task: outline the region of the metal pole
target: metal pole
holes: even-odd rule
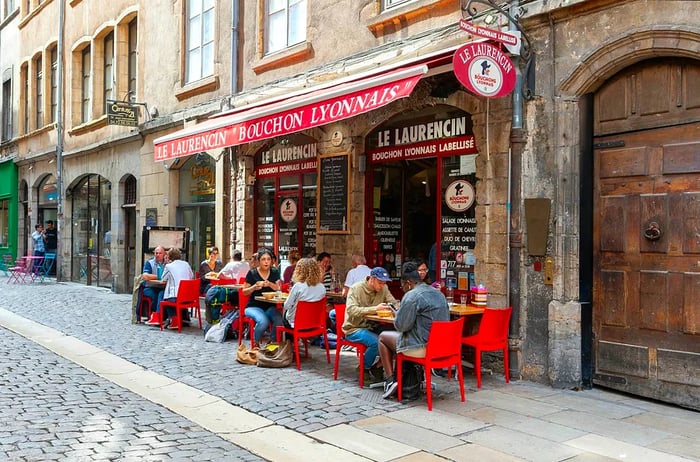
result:
[[[63,83],[64,69],[64,40],[65,0],[59,0],[58,36],[57,53],[57,86],[56,115],[55,115],[57,135],[56,150],[56,166],[57,172],[56,176],[57,192],[57,233],[59,238],[57,240],[57,260],[56,275],[57,281],[63,280],[63,267],[61,238],[63,229],[63,164],[62,160],[64,136],[63,121],[63,97],[64,87]]]

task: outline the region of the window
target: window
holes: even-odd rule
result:
[[[29,133],[30,129],[29,124],[29,88],[30,90],[29,79],[30,79],[28,65],[26,64],[22,67],[21,76],[22,74],[23,92],[22,98],[23,114],[23,118],[22,120],[23,124],[23,133]]]
[[[5,0],[3,1],[4,5],[4,17],[6,17],[13,13],[16,7],[15,6],[15,0]]]
[[[188,0],[187,36],[187,71],[185,79],[187,83],[193,82],[207,76],[213,75],[214,53],[214,29],[215,25],[214,10],[214,0]]]
[[[306,4],[306,0],[267,0],[266,48],[265,52],[268,54],[276,52],[302,42],[306,40],[306,12],[307,8]]]
[[[51,69],[51,73],[50,80],[51,78],[50,101],[50,120],[53,124],[57,119],[57,107],[58,85],[58,63],[57,46],[54,46],[50,51]]]
[[[44,126],[43,113],[43,79],[42,58],[40,54],[34,61],[35,79],[35,94],[36,98],[35,100],[36,128],[38,129]]]
[[[5,199],[0,201],[0,247],[8,247],[9,221],[9,200]]]
[[[413,0],[383,0],[383,10],[391,9],[392,8],[403,4],[408,3]]]
[[[108,112],[107,111],[108,100],[115,100],[114,89],[114,84],[115,80],[114,75],[114,35],[112,31],[104,38],[103,73],[103,95],[104,113]]]
[[[136,89],[137,67],[137,24],[137,19],[134,19],[129,23],[128,30],[128,86],[129,96],[134,100],[136,100]]]
[[[13,115],[12,100],[12,79],[3,82],[2,105],[2,139],[4,142],[13,138],[13,123],[12,119]]]
[[[91,67],[91,52],[89,46],[82,50],[81,69],[81,121],[84,123],[91,120]]]

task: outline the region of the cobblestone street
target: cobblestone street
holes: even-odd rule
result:
[[[8,285],[0,278],[0,350],[3,354],[0,429],[0,459],[24,461],[65,460],[159,460],[388,461],[487,461],[580,462],[621,460],[628,461],[697,461],[700,448],[697,412],[598,389],[576,392],[519,381],[508,384],[497,374],[484,376],[483,387],[477,390],[474,375],[466,374],[467,403],[460,403],[457,382],[437,377],[433,412],[427,412],[424,399],[404,404],[382,399],[379,389],[358,389],[356,374],[357,361],[350,352],[344,354],[338,381],[332,380],[332,370],[321,348],[311,347],[311,359],[302,361],[302,368],[267,369],[235,363],[236,342],[206,343],[197,327],[185,328],[182,334],[141,325],[131,325],[131,296],[71,283]],[[91,369],[90,359],[103,361]]]

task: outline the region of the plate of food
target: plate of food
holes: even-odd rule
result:
[[[205,276],[206,279],[218,279],[219,275],[219,273],[214,271],[208,272]]]

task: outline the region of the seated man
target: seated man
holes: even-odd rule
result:
[[[425,357],[428,338],[433,321],[449,321],[449,307],[444,295],[439,291],[434,289],[423,281],[423,277],[418,271],[416,263],[408,262],[403,265],[402,274],[402,289],[406,293],[402,299],[401,306],[396,315],[394,323],[396,331],[384,331],[379,336],[379,351],[386,378],[383,398],[388,398],[396,392],[398,384],[394,375],[393,363],[396,352],[419,358]]]
[[[391,277],[385,268],[375,267],[365,279],[353,285],[349,290],[346,302],[346,316],[342,328],[343,332],[348,340],[360,343],[366,346],[364,358],[365,371],[360,371],[370,378],[375,378],[381,381],[381,373],[378,369],[379,364],[378,355],[378,334],[372,331],[374,324],[364,317],[369,314],[376,314],[378,309],[390,309],[389,303],[396,304],[397,302],[386,286],[387,282],[391,281]]]
[[[145,286],[145,281],[157,280],[161,280],[165,265],[165,260],[166,252],[163,246],[157,246],[154,250],[154,257],[146,261],[144,265],[142,277],[144,287],[143,292],[143,298],[148,298],[150,301],[150,308],[154,313],[162,297],[162,288],[149,287]],[[144,312],[141,306],[139,307],[139,311],[143,317]]]

